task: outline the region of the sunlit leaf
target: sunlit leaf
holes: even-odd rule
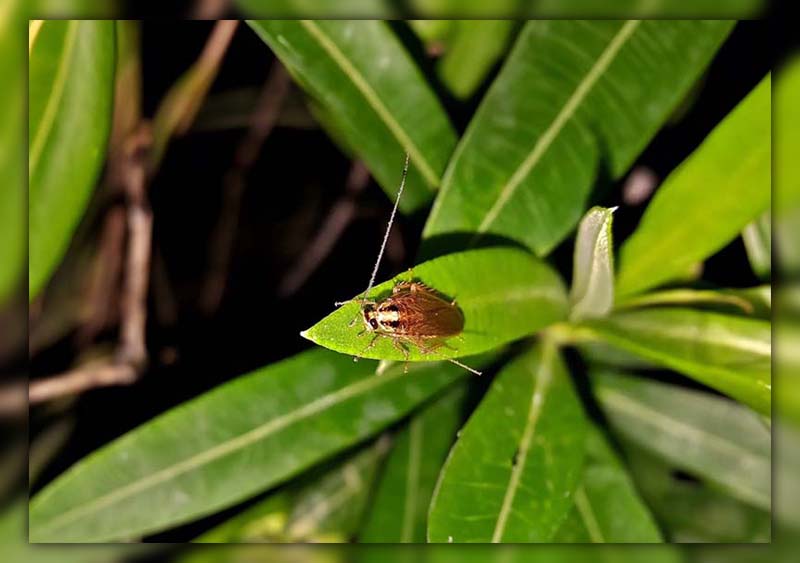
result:
[[[614,209],[595,207],[588,211],[580,223],[575,244],[573,266],[573,279],[570,295],[571,310],[570,315],[571,320],[578,320],[591,317],[602,317],[612,309],[614,301],[614,279],[612,225]]]
[[[636,293],[671,280],[693,264],[715,253],[738,235],[746,225],[764,212],[770,205],[771,150],[770,79],[768,75],[711,133],[699,148],[666,179],[649,205],[636,231],[622,246],[617,281],[617,291],[620,296]]]
[[[750,406],[763,414],[769,415],[771,395],[771,336],[770,323],[766,321],[682,308],[655,308],[617,312],[607,318],[584,322],[582,326],[585,331],[601,340],[691,377]]]
[[[146,423],[74,465],[32,499],[30,510],[30,539],[35,542],[105,541],[135,537],[162,530],[230,506],[282,482],[330,456],[375,434],[460,377],[464,370],[449,364],[420,364],[410,367],[407,375],[399,364],[375,376],[375,362],[354,363],[346,356],[315,349],[233,380]]]
[[[446,345],[431,353],[426,353],[413,344],[408,344],[410,360],[442,359],[482,353],[529,334],[564,318],[566,314],[566,294],[558,275],[540,260],[519,249],[498,247],[451,254],[415,266],[413,271],[398,275],[394,279],[378,285],[366,296],[372,299],[387,297],[397,282],[412,279],[422,282],[448,300],[455,300],[464,317],[464,328],[460,335],[447,339]],[[404,353],[395,346],[390,337],[378,336],[372,347],[366,349],[377,335],[365,330],[358,300],[341,307],[301,334],[320,345],[342,353],[371,358],[391,360],[405,360]]]
[[[743,501],[769,511],[771,500],[771,441],[769,428],[755,413],[730,400],[699,391],[653,381],[638,377],[607,373],[598,373],[593,376],[594,391],[614,429],[627,439],[667,460],[673,465],[716,485]]]
[[[584,209],[591,188],[601,167],[617,178],[623,175],[695,81],[729,31],[732,23],[719,21],[597,21],[539,20],[526,23],[502,68],[471,121],[454,154],[424,231],[425,237],[458,233],[506,237],[526,245],[540,255],[547,253],[575,227]]]
[[[29,295],[31,299],[37,296],[64,255],[92,193],[105,157],[106,145],[110,128],[114,82],[114,23],[110,21],[83,21],[49,20],[40,23],[36,30],[31,30],[29,77],[29,282]]]
[[[752,269],[757,276],[763,279],[769,277],[771,270],[771,264],[772,260],[771,253],[772,242],[771,227],[772,220],[770,212],[766,212],[754,221],[748,224],[742,232],[742,237]]]
[[[441,182],[441,178],[456,141],[455,133],[441,105],[413,60],[386,22],[371,20],[334,21],[286,20],[261,20],[249,22],[251,26],[274,51],[297,81],[313,98],[327,116],[326,125],[333,126],[349,147],[355,150],[390,197],[396,196],[404,153],[409,153],[411,162],[406,190],[400,205],[409,212],[430,200]]]
[[[487,394],[462,431],[442,470],[429,512],[428,539],[433,542],[506,542],[510,543],[551,541],[571,508],[574,490],[580,479],[584,453],[586,420],[563,363],[553,345],[546,342],[517,358],[503,369],[493,382]]]

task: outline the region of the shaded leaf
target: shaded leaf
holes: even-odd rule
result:
[[[708,307],[727,313],[751,315],[760,318],[769,319],[771,315],[771,288],[768,284],[749,288],[721,289],[716,290],[683,288],[661,290],[622,298],[616,305],[617,310],[646,307],[679,305]]]
[[[771,270],[771,261],[772,263],[771,251],[772,244],[771,225],[772,221],[770,212],[766,212],[757,219],[746,226],[742,233],[742,236],[750,263],[754,273],[760,278],[764,279],[769,277]]]
[[[572,506],[572,494],[579,481],[583,461],[586,421],[579,401],[572,388],[566,369],[553,344],[546,342],[514,360],[500,372],[484,398],[463,429],[442,470],[431,504],[428,527],[428,539],[432,542],[546,542],[552,539]]]
[[[273,50],[297,81],[314,99],[326,116],[323,126],[332,126],[367,165],[373,175],[391,198],[396,196],[404,154],[409,153],[411,162],[406,189],[400,205],[404,211],[414,210],[429,200],[437,188],[456,141],[455,133],[441,105],[412,59],[386,22],[362,20],[338,21],[261,20],[250,22],[251,27]]]
[[[575,320],[592,317],[602,317],[612,309],[614,302],[614,279],[612,225],[614,208],[593,207],[584,216],[580,224],[575,244],[573,266],[573,280],[570,295],[571,308],[570,319]]]
[[[771,339],[770,322],[683,308],[659,308],[617,312],[607,318],[584,322],[581,326],[589,334],[613,345],[691,377],[750,406],[763,414],[769,415],[771,391]]]
[[[467,388],[465,384],[459,385],[412,417],[409,421],[397,434],[384,470],[379,480],[374,499],[363,529],[358,538],[360,542],[399,543],[426,543],[427,514],[437,477],[464,418],[463,410]]]
[[[110,21],[76,21],[50,20],[41,23],[37,31],[31,31],[29,82],[29,297],[35,298],[52,274],[66,250],[88,203],[105,157],[107,141],[110,129],[114,80],[114,23]]]
[[[442,80],[456,97],[464,99],[471,96],[481,84],[491,69],[505,52],[517,22],[510,20],[499,19],[497,20],[458,20],[450,23],[455,28],[448,34],[446,51],[438,63],[437,70]]]
[[[632,444],[626,443],[625,448],[632,474],[643,497],[663,527],[670,542],[703,542],[747,543],[769,541],[771,529],[770,512],[746,504],[703,482],[692,481],[678,475],[678,470],[653,454],[646,452]]]
[[[408,344],[410,360],[441,359],[482,353],[534,332],[566,317],[566,295],[558,275],[544,263],[527,253],[518,249],[497,247],[469,251],[443,256],[414,267],[413,271],[398,275],[392,280],[377,285],[366,297],[373,299],[387,297],[397,282],[413,279],[422,282],[449,300],[454,298],[465,319],[463,333],[448,339],[446,345],[427,355],[412,344]],[[365,350],[376,335],[364,329],[358,300],[342,306],[302,334],[306,338],[320,345],[342,353],[385,360],[404,360],[404,354],[394,346],[390,337],[378,337],[371,349]],[[354,318],[357,324],[350,326]]]
[[[373,435],[461,376],[463,371],[454,365],[418,364],[404,374],[402,366],[394,366],[375,377],[373,362],[354,364],[349,357],[316,349],[269,366],[225,384],[158,417],[109,444],[73,466],[33,498],[30,509],[30,537],[33,542],[102,541],[134,537],[168,528],[225,508],[280,483],[328,457]]]
[[[424,231],[425,237],[453,233],[505,236],[526,245],[540,255],[548,253],[577,224],[600,167],[607,168],[613,178],[622,176],[702,71],[730,29],[731,22],[688,21],[561,21],[533,21],[526,23],[504,65],[475,114],[452,159]]]
[[[320,468],[278,490],[234,517],[204,534],[195,541],[206,543],[274,542],[337,542],[348,541],[357,530],[380,462],[389,449],[389,439],[381,438],[373,443]]]
[[[592,427],[587,435],[586,460],[581,481],[573,495],[574,507],[554,538],[553,542],[586,543],[648,543],[663,542],[662,537],[648,509],[639,496],[628,473],[602,435],[596,428]]]
[[[593,379],[595,394],[614,428],[627,439],[667,460],[671,464],[723,489],[743,501],[766,510],[770,508],[771,475],[770,430],[756,414],[730,400],[699,391],[639,378],[604,372],[594,374]]]
[[[780,68],[775,81],[773,130],[775,150],[775,157],[773,163],[775,174],[774,185],[775,193],[773,225],[777,266],[786,278],[800,274],[800,162],[796,157],[800,149],[800,106],[796,103],[800,96],[800,55],[795,54]]]
[[[668,177],[655,194],[635,232],[622,246],[617,281],[617,291],[620,296],[636,293],[671,280],[693,264],[710,256],[736,237],[748,223],[768,209],[770,204],[771,129],[770,110],[770,77],[767,76],[711,133],[697,150]]]

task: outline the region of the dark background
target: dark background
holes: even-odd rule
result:
[[[219,308],[208,315],[197,306],[208,263],[208,244],[223,202],[223,178],[232,165],[234,152],[244,133],[244,128],[194,132],[173,141],[149,189],[154,219],[154,256],[159,256],[178,313],[175,322],[160,323],[155,312],[158,298],[152,288],[149,295],[148,348],[152,363],[142,379],[133,386],[96,390],[84,394],[75,405],[76,427],[67,445],[38,482],[44,484],[91,451],[167,409],[233,377],[287,357],[312,346],[298,335],[333,309],[333,302],[356,294],[366,286],[392,204],[373,181],[358,197],[358,214],[328,256],[294,295],[280,298],[277,288],[291,264],[303,253],[333,205],[343,194],[350,163],[321,130],[277,127],[267,139],[248,178],[231,257],[226,291]],[[737,25],[699,85],[692,106],[679,122],[666,126],[637,161],[663,178],[698,146],[707,133],[756,85],[782,55],[783,47],[776,47],[768,22],[743,22]],[[145,22],[142,27],[144,115],[152,116],[166,91],[197,58],[211,30],[213,22]],[[263,85],[273,59],[268,47],[245,25],[239,26],[210,94]],[[728,287],[756,285],[739,239],[706,263],[703,282]],[[394,254],[385,260],[378,279],[385,279],[413,264],[427,210],[410,217],[399,217],[394,236]],[[71,334],[31,359],[31,377],[49,375],[69,368],[77,353],[75,335]],[[484,91],[463,103],[450,98],[438,82],[429,59],[424,68],[459,132],[464,130]],[[615,216],[614,235],[618,244],[633,231],[646,204],[636,207],[622,206]],[[563,243],[548,259],[570,280],[572,240]],[[607,206],[621,205],[621,184],[597,186],[595,202]],[[163,541],[182,541],[196,535],[209,521],[156,537]],[[425,52],[403,23],[394,24],[413,53]],[[51,411],[32,411],[31,437],[51,418]],[[113,342],[114,333],[102,336]]]

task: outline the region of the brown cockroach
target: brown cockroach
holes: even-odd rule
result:
[[[367,288],[359,299],[361,316],[365,326],[359,336],[367,332],[373,334],[372,339],[362,351],[361,355],[371,348],[380,337],[388,337],[404,355],[407,367],[409,353],[408,344],[414,345],[424,354],[432,353],[442,347],[453,348],[446,343],[446,339],[460,335],[464,326],[464,316],[454,300],[450,301],[444,298],[435,290],[418,281],[401,281],[395,285],[390,296],[378,301],[366,299],[366,295],[373,286],[404,187],[408,171],[410,155],[406,154],[400,186],[379,253]],[[482,373],[453,359],[447,360],[477,375]],[[337,302],[337,306],[351,301]],[[357,317],[349,324],[355,324]]]

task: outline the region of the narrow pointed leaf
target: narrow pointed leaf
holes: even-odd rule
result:
[[[487,394],[462,431],[442,470],[429,512],[428,539],[432,542],[510,542],[550,542],[572,507],[572,494],[579,481],[584,457],[586,422],[580,403],[573,389],[565,367],[554,346],[545,343],[519,357],[505,367],[493,382]]]
[[[35,542],[100,542],[140,536],[184,523],[234,504],[282,482],[330,456],[373,435],[457,379],[464,371],[450,364],[417,364],[404,374],[402,365],[395,365],[377,377],[374,362],[353,363],[349,357],[315,349],[241,377],[172,410],[120,438],[73,466],[32,499],[30,510],[30,539]]]
[[[464,232],[508,237],[527,246],[540,255],[547,253],[573,229],[580,217],[600,168],[607,169],[615,179],[626,171],[693,84],[731,28],[731,22],[693,21],[539,21],[526,23],[502,69],[473,118],[452,159],[424,231],[426,237]]]
[[[771,156],[771,118],[770,77],[767,76],[711,133],[699,148],[666,179],[649,205],[637,229],[621,248],[617,287],[618,295],[627,295],[640,292],[671,280],[680,275],[693,264],[712,255],[736,237],[746,225],[770,207]]]
[[[261,20],[250,22],[251,27],[273,50],[297,81],[322,109],[327,118],[324,124],[335,127],[336,131],[367,165],[373,175],[391,198],[396,195],[404,154],[409,153],[411,162],[406,190],[400,205],[404,211],[414,210],[431,199],[438,188],[446,165],[456,141],[455,133],[441,105],[407,51],[386,22],[371,20],[322,20]]]
[[[88,203],[103,163],[110,128],[114,85],[114,21],[85,21],[47,20],[31,30],[29,77],[29,294],[31,300],[39,293],[62,258]]]
[[[768,284],[749,288],[720,289],[714,290],[683,288],[655,291],[640,295],[635,295],[624,298],[615,306],[617,310],[647,307],[664,306],[686,306],[707,307],[727,313],[748,315],[764,319],[769,319],[771,315],[771,288]]]
[[[564,318],[566,314],[566,294],[558,275],[543,262],[522,250],[498,247],[451,254],[416,265],[411,273],[405,273],[376,286],[366,297],[374,299],[387,298],[396,282],[412,279],[420,281],[450,300],[454,298],[465,319],[463,331],[460,335],[447,339],[447,345],[427,354],[412,344],[408,345],[410,361],[440,359],[483,353],[529,334]],[[395,346],[390,337],[378,337],[373,346],[365,350],[376,335],[364,329],[358,300],[341,307],[304,332],[303,336],[320,345],[342,353],[384,360],[405,360],[404,353]]]
[[[460,384],[445,395],[413,416],[395,437],[391,452],[379,481],[374,500],[363,529],[358,538],[361,543],[425,543],[426,537],[428,509],[439,472],[461,426],[464,416],[463,411],[467,387]]]
[[[377,470],[390,445],[388,438],[380,438],[373,443],[361,448],[354,453],[349,452],[283,487],[195,540],[201,543],[305,542],[338,542],[347,541],[352,537],[360,523]]]
[[[610,344],[684,374],[745,404],[766,415],[770,415],[771,393],[771,329],[768,321],[682,308],[661,308],[618,312],[604,319],[585,322],[582,326],[589,333]]]
[[[663,539],[648,509],[640,497],[628,473],[598,429],[591,427],[587,437],[586,461],[581,481],[573,496],[574,506],[567,519],[562,525],[553,541],[569,543],[661,543]]]
[[[579,227],[575,244],[573,268],[573,279],[570,296],[571,307],[570,320],[605,316],[612,308],[614,303],[614,279],[612,225],[614,209],[594,207],[584,216]]]
[[[771,491],[771,445],[770,430],[756,414],[730,400],[699,391],[652,381],[636,377],[607,373],[597,373],[593,378],[595,393],[615,430],[627,439],[667,460],[673,465],[721,487],[732,495],[757,507],[769,510]]]

